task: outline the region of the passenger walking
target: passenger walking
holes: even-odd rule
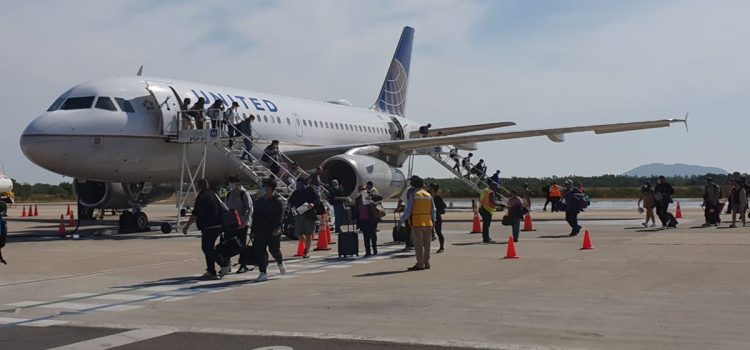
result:
[[[485,164],[483,159],[480,159],[478,163],[474,165],[471,170],[471,173],[477,176],[480,180],[484,178],[486,175],[487,168]]]
[[[449,157],[454,161],[454,165],[452,169],[453,170],[459,173],[459,175],[461,174],[460,163],[460,158],[458,154],[458,149],[456,148],[452,148],[449,152]]]
[[[280,161],[279,140],[272,140],[271,144],[270,144],[264,149],[264,153],[262,157],[262,161],[266,162],[270,170],[274,175],[278,176],[280,168]]]
[[[244,120],[238,111],[239,106],[239,102],[233,102],[230,108],[225,111],[223,118],[225,123],[230,125],[228,128],[229,144],[230,149],[233,145],[235,137],[241,136],[241,125]]]
[[[228,180],[230,190],[227,197],[226,204],[229,209],[236,209],[240,216],[242,225],[235,233],[224,233],[227,235],[235,235],[239,240],[242,247],[247,246],[247,236],[249,228],[251,224],[251,219],[253,211],[253,204],[249,192],[244,188],[240,182],[241,180],[239,176],[231,176]],[[241,263],[237,272],[242,273],[248,271],[248,267]]]
[[[195,104],[191,107],[188,113],[195,121],[196,128],[200,130],[200,129],[204,129],[205,117],[204,112],[205,104],[205,100],[203,97],[199,97]]]
[[[473,153],[469,153],[467,156],[462,159],[462,165],[466,172],[466,177],[470,179],[472,167],[471,158],[473,155]]]
[[[435,206],[436,215],[434,225],[434,230],[437,235],[439,242],[440,246],[436,253],[440,253],[444,252],[444,246],[445,240],[444,236],[442,232],[442,215],[446,213],[446,209],[447,207],[443,199],[439,193],[439,185],[436,183],[429,183],[428,188],[429,192],[433,199],[433,202]]]
[[[6,244],[8,231],[7,228],[7,223],[5,218],[1,215],[0,216],[0,263],[8,265],[7,264],[7,263],[4,259],[2,254],[2,250],[5,246]]]
[[[638,204],[639,212],[645,208],[646,216],[645,222],[641,223],[644,227],[648,227],[649,219],[651,222],[651,227],[655,227],[655,222],[654,209],[656,206],[656,200],[655,191],[652,186],[650,182],[645,182],[640,191],[640,196],[637,206]],[[643,205],[641,208],[641,204]]]
[[[721,209],[719,206],[719,201],[722,196],[720,187],[715,183],[711,177],[707,177],[706,180],[706,184],[704,187],[703,201],[705,222],[702,226],[706,227],[712,225],[719,226]]]
[[[412,271],[419,270],[430,269],[430,248],[433,225],[436,219],[436,210],[431,195],[424,188],[424,181],[420,177],[415,175],[410,178],[410,183],[411,187],[408,194],[404,212],[400,218],[399,225],[403,225],[407,220],[410,223],[414,245],[417,264],[407,269]]]
[[[738,213],[742,222],[743,227],[746,226],[746,220],[745,213],[747,209],[748,204],[747,197],[747,193],[746,186],[740,183],[733,179],[730,179],[730,187],[728,193],[728,202],[731,203],[732,211],[732,222],[730,226],[732,228],[736,228],[737,217]]]
[[[498,185],[494,183],[483,189],[480,195],[480,207],[478,211],[482,219],[482,233],[483,243],[494,243],[494,241],[490,239],[489,230],[492,221],[492,217],[497,207],[504,207],[504,204],[500,203],[496,198],[496,193],[498,190]]]
[[[222,118],[224,108],[222,100],[219,99],[214,101],[214,102],[210,107],[207,113],[211,121],[211,128],[213,129],[218,128],[222,128],[220,123]]]
[[[272,179],[268,178],[262,181],[260,189],[260,196],[255,202],[252,217],[251,231],[254,239],[253,244],[253,251],[256,258],[260,273],[256,281],[261,282],[267,280],[268,251],[276,261],[280,274],[286,274],[286,268],[280,248],[280,243],[281,227],[283,211],[283,204],[275,192],[277,182]]]
[[[250,153],[253,145],[252,124],[255,120],[255,116],[251,114],[240,123],[239,130],[244,134],[243,141],[245,147],[245,151],[240,159],[244,160],[246,159],[250,159]]]
[[[374,184],[371,180],[366,183],[366,189],[367,193],[370,197],[371,200],[375,202],[379,202],[382,200],[382,196],[381,196],[379,191],[375,186],[374,188]]]
[[[547,206],[547,205],[551,203],[549,192],[550,188],[550,186],[549,184],[545,184],[542,188],[542,192],[545,196],[545,203],[542,210],[546,212]]]
[[[582,228],[578,223],[578,214],[584,209],[579,205],[579,200],[584,195],[578,186],[573,186],[572,181],[568,180],[565,183],[566,189],[565,198],[566,206],[565,210],[566,216],[566,222],[570,225],[572,232],[571,230],[570,236],[577,236]]]
[[[662,224],[662,228],[665,229],[669,227],[676,227],[676,222],[674,222],[672,214],[669,213],[668,208],[670,203],[672,203],[672,197],[675,193],[673,187],[666,180],[665,176],[659,176],[655,188],[656,210],[656,214]]]
[[[551,202],[551,212],[559,212],[560,202],[562,195],[561,189],[557,182],[553,181],[550,186],[549,191],[549,197]]]
[[[305,243],[305,249],[303,258],[309,258],[309,253],[312,242],[312,235],[314,231],[317,218],[315,207],[320,200],[317,194],[311,186],[308,186],[306,179],[298,178],[295,190],[289,198],[288,203],[291,207],[297,211],[295,218],[295,233],[298,239],[303,239]]]
[[[218,196],[214,191],[209,188],[209,183],[207,179],[200,179],[196,181],[195,186],[199,192],[196,197],[194,206],[191,215],[188,220],[183,229],[183,234],[187,234],[191,225],[195,222],[201,233],[201,247],[204,254],[206,265],[206,271],[203,277],[208,278],[219,278],[226,274],[229,269],[229,265],[222,267],[218,276],[216,272],[217,254],[215,250],[215,244],[217,239],[223,230],[220,211],[221,204]]]
[[[377,218],[374,214],[375,209],[374,208],[375,204],[372,202],[365,186],[360,186],[359,190],[359,194],[355,201],[355,216],[357,219],[357,227],[362,231],[363,235],[365,250],[365,257],[368,257],[374,254],[377,255]]]
[[[523,188],[523,203],[525,208],[530,211],[531,209],[531,198],[534,194],[534,193],[530,188],[528,183],[524,183]]]
[[[494,183],[498,185],[499,187],[500,183],[500,175],[501,171],[500,170],[496,170],[496,172],[489,178],[490,182],[488,182],[488,186],[490,183]]]
[[[520,227],[521,221],[523,218],[525,210],[525,206],[518,193],[515,189],[510,190],[510,195],[507,200],[506,207],[507,212],[506,214],[509,218],[512,231],[512,235],[515,243],[519,241]]]
[[[188,111],[190,107],[191,99],[186,97],[182,102],[180,109],[180,114],[182,125],[182,129],[187,130],[191,130],[195,128],[191,116]]]
[[[342,233],[341,227],[348,222],[346,207],[345,208],[345,203],[347,199],[344,195],[344,191],[338,180],[334,179],[331,183],[330,198],[330,204],[333,206],[335,219],[334,224],[334,233]]]

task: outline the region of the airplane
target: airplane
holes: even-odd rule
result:
[[[253,132],[263,136],[255,139],[251,154],[259,160],[269,140],[280,140],[280,152],[304,169],[322,167],[324,182],[336,177],[349,197],[364,183],[372,180],[385,199],[395,196],[407,185],[402,169],[406,160],[418,150],[446,146],[473,149],[481,142],[544,136],[555,142],[563,142],[565,134],[589,131],[601,134],[666,127],[687,120],[671,119],[531,130],[478,133],[473,132],[513,126],[513,121],[430,129],[428,135],[419,135],[420,122],[405,117],[414,28],[408,26],[403,29],[384,81],[373,105],[368,108],[353,107],[347,100],[314,101],[260,92],[165,78],[142,76],[142,67],[137,75],[88,81],[68,89],[26,127],[20,139],[20,146],[26,157],[39,166],[56,173],[75,178],[75,191],[80,204],[90,207],[136,207],[135,216],[137,228],[145,228],[149,220],[139,208],[175,192],[175,184],[181,182],[181,162],[184,144],[176,142],[182,133],[181,112],[189,107],[181,105],[184,97],[194,101],[203,96],[207,106],[217,100],[239,103],[239,111],[243,116],[254,115]],[[228,176],[238,174],[243,166],[220,148],[207,148],[205,159],[205,177],[213,183],[224,183]],[[184,160],[193,168],[202,162],[204,143],[187,143]],[[121,227],[129,222],[120,218]]]

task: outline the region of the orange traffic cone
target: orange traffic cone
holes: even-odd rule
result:
[[[32,216],[36,216],[40,215],[38,213],[38,207],[35,203],[34,208],[34,215]]]
[[[75,227],[76,225],[76,221],[72,212],[71,213],[69,216],[69,220],[68,227]]]
[[[477,212],[474,212],[473,223],[473,225],[471,233],[482,233],[482,227],[479,215]]]
[[[318,240],[317,247],[313,250],[317,251],[321,251],[328,250],[332,249],[329,246],[328,242],[328,238],[325,232],[325,228],[321,229],[323,230],[319,230]]]
[[[66,235],[66,230],[64,221],[64,217],[61,213],[60,220],[60,222],[58,230],[58,233],[61,237]]]
[[[66,214],[64,215],[69,216],[70,216],[72,212],[70,206],[70,204],[68,204]]]
[[[305,241],[303,237],[300,237],[299,240],[298,248],[297,253],[295,256],[299,257],[304,256],[305,252]]]
[[[532,220],[530,214],[526,214],[525,218],[524,219],[524,226],[522,230],[523,231],[534,231]]]
[[[21,217],[27,217],[26,207],[24,206],[23,205],[23,209]]]
[[[336,244],[332,241],[331,228],[330,230],[329,218],[327,214],[325,216],[325,232],[328,243],[329,244]]]
[[[585,230],[584,238],[583,243],[581,250],[593,250],[594,248],[591,241],[590,235],[588,230]]]
[[[683,217],[682,213],[681,208],[679,200],[676,205],[676,207],[675,218],[680,219],[678,218],[683,218]]]
[[[513,236],[511,235],[508,242],[506,255],[503,259],[518,259],[519,257],[517,254],[515,247],[514,242]]]

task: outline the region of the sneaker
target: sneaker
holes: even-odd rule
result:
[[[483,241],[483,243],[488,244],[495,243],[495,241],[490,239],[490,240]]]
[[[644,227],[648,227],[648,223],[647,222],[643,222],[645,223],[642,223],[643,228]]]
[[[235,273],[240,274],[250,271],[249,270],[245,265],[241,265],[237,271],[237,272]]]
[[[268,280],[267,274],[265,273],[260,273],[260,274],[255,280],[255,282],[263,282]]]
[[[226,265],[228,266],[222,267],[220,268],[219,273],[219,277],[223,277],[231,270],[231,266],[230,265]]]
[[[651,228],[655,227],[655,223],[652,223],[650,227],[653,227]]]
[[[572,232],[568,235],[571,237],[577,236],[578,234],[578,232]]]
[[[437,253],[442,253],[444,252],[444,248],[443,247],[439,248],[436,252]]]
[[[425,269],[429,269],[431,268],[430,263],[425,263],[424,268]]]
[[[417,271],[424,270],[425,268],[415,264],[414,266],[407,268],[407,270],[412,271]]]
[[[364,257],[366,258],[372,256],[372,254],[368,252],[366,253],[365,253]]]
[[[737,227],[736,224],[732,223],[734,224],[730,224],[729,227],[732,228],[736,228]]]
[[[305,259],[310,258],[310,255],[308,254],[304,254],[303,257]]]
[[[212,271],[206,271],[201,277],[201,278],[208,279],[213,279],[217,278],[216,272]]]
[[[284,263],[283,262],[278,264],[279,271],[281,275],[285,275],[286,273],[286,267]]]

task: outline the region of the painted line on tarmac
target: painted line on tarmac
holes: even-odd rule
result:
[[[103,350],[126,345],[150,339],[159,337],[173,333],[174,331],[149,329],[136,329],[125,332],[111,335],[79,342],[49,349],[47,350]]]
[[[413,346],[425,346],[440,347],[448,349],[457,347],[480,350],[583,350],[580,348],[563,347],[557,346],[552,347],[535,345],[513,344],[484,343],[480,342],[455,340],[431,340],[411,338],[359,336],[348,334],[330,334],[326,333],[277,331],[198,327],[184,327],[151,325],[104,323],[91,324],[80,322],[69,322],[71,326],[119,329],[145,329],[175,333],[191,333],[248,336],[271,337],[283,337],[322,340],[335,340],[369,342],[385,343],[396,348],[401,348]]]
[[[10,318],[6,318],[0,317],[0,325],[9,324],[28,326],[39,327],[45,327],[57,325],[62,325],[68,323],[67,321],[55,320],[47,320],[33,321],[28,319]]]

